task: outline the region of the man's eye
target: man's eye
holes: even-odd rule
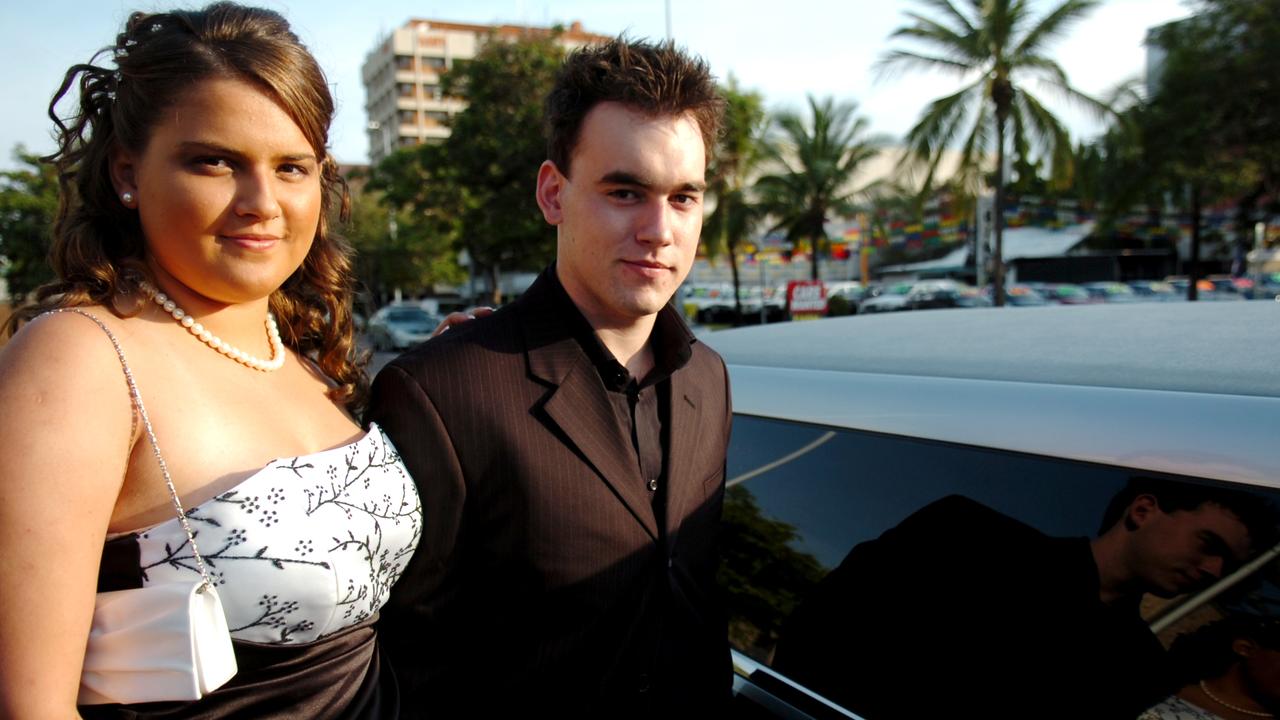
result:
[[[676,194],[671,200],[677,204],[686,205],[696,203],[698,199],[696,196],[685,194]]]

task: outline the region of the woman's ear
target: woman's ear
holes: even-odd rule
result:
[[[109,153],[109,172],[112,183],[118,197],[123,205],[131,209],[137,209],[139,200],[136,176],[136,161],[133,154],[114,144]]]
[[[1252,639],[1246,638],[1236,638],[1231,645],[1232,651],[1241,658],[1246,660],[1257,648],[1257,644]]]

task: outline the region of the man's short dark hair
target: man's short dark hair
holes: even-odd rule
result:
[[[719,131],[724,102],[705,61],[678,48],[671,42],[630,41],[620,37],[604,43],[585,47],[569,54],[545,103],[544,116],[548,141],[548,157],[565,177],[569,175],[570,159],[578,140],[584,117],[600,102],[617,102],[641,113],[655,117],[690,114],[698,124],[709,159]]]
[[[1121,491],[1112,498],[1103,515],[1100,533],[1105,533],[1123,519],[1125,512],[1139,495],[1154,496],[1162,512],[1193,511],[1205,504],[1214,504],[1228,511],[1243,523],[1248,531],[1253,550],[1263,549],[1277,541],[1277,509],[1264,498],[1248,492],[1214,485],[1203,485],[1134,475]]]

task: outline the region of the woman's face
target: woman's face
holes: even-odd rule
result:
[[[1267,647],[1248,640],[1243,641],[1237,640],[1234,646],[1236,650],[1243,658],[1242,668],[1251,695],[1259,702],[1269,709],[1280,709],[1280,650]]]
[[[314,240],[321,212],[320,162],[303,132],[272,98],[245,81],[225,78],[200,81],[184,93],[159,117],[141,154],[117,153],[111,167],[118,193],[131,192],[140,218],[150,264],[167,291],[181,299],[229,305],[267,298],[302,264]]]

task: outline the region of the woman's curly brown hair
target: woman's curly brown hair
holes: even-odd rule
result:
[[[70,67],[48,110],[57,128],[58,150],[42,160],[52,163],[58,172],[60,198],[49,259],[58,279],[36,290],[32,302],[14,313],[4,326],[7,333],[44,311],[61,307],[101,304],[122,317],[129,313],[115,298],[137,296],[137,282],[146,276],[144,239],[137,214],[119,202],[109,174],[110,151],[117,146],[138,154],[143,151],[159,115],[197,82],[212,78],[233,78],[251,83],[276,100],[301,130],[321,161],[322,210],[314,242],[303,263],[268,300],[286,344],[312,359],[337,385],[330,395],[358,415],[366,399],[368,383],[355,343],[351,304],[353,288],[350,247],[330,230],[332,219],[347,220],[350,202],[345,183],[327,149],[329,127],[335,108],[322,70],[279,13],[220,1],[201,10],[132,14],[114,46],[100,51],[90,62]],[[57,116],[56,105],[78,85],[78,111],[65,120]],[[94,64],[109,52],[116,69]]]

